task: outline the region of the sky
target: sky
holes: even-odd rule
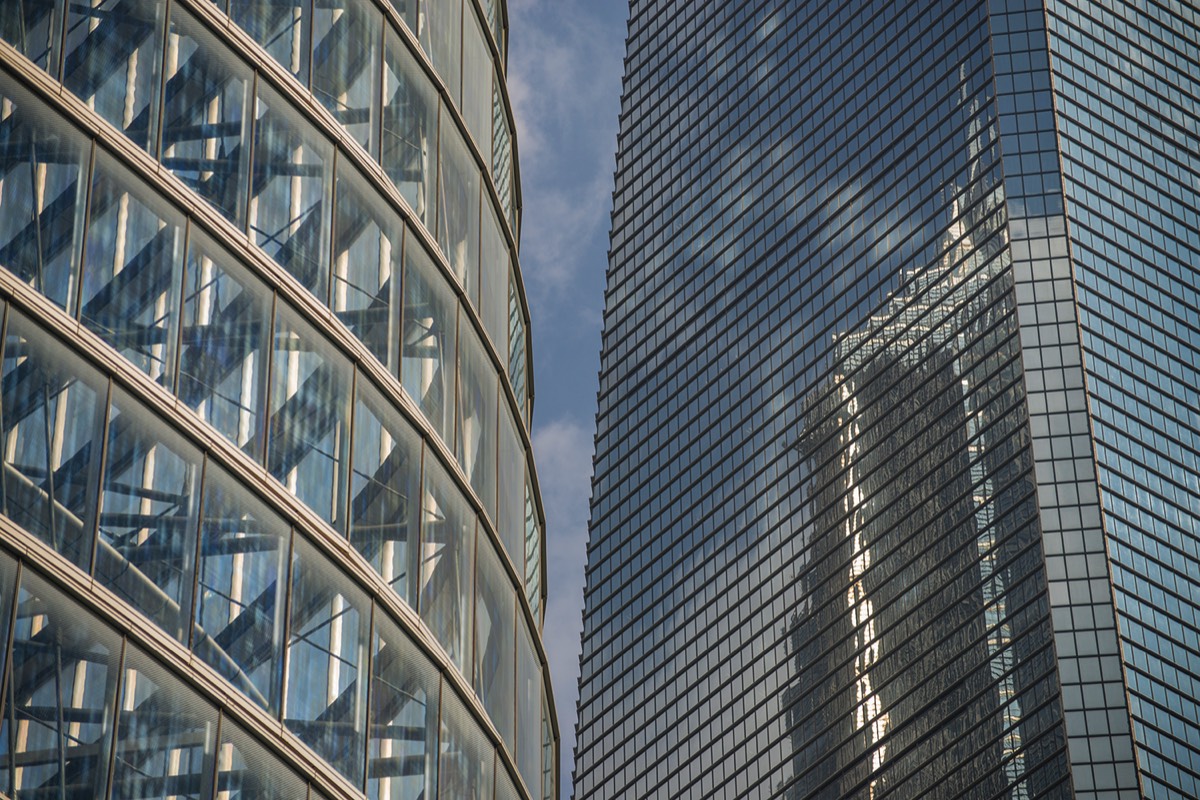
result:
[[[520,260],[532,318],[534,387],[533,450],[546,515],[548,594],[544,633],[560,726],[562,798],[570,798],[584,573],[596,403],[597,375],[621,79],[628,8],[625,0],[509,0],[509,47],[508,84],[514,110],[523,203]]]

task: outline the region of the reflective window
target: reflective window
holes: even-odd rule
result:
[[[484,328],[503,358],[507,353],[509,332],[509,302],[510,258],[506,240],[502,232],[498,218],[490,201],[484,201],[481,225],[481,269],[479,309]]]
[[[367,794],[372,800],[401,800],[436,797],[440,676],[434,665],[418,651],[406,634],[387,618],[377,615],[373,641],[373,649]]]
[[[493,800],[493,772],[494,750],[461,701],[454,693],[446,692],[442,700],[438,795],[441,800]]]
[[[437,233],[438,243],[456,275],[463,284],[473,305],[479,308],[479,240],[480,176],[475,162],[449,118],[447,112],[443,108],[442,136],[438,156],[439,172]]]
[[[491,54],[472,4],[468,2],[464,6],[462,49],[463,73],[462,103],[459,107],[469,132],[481,153],[488,154],[491,148],[492,118],[492,88],[493,64]]]
[[[537,796],[540,785],[543,753],[541,743],[542,706],[541,671],[531,635],[522,615],[518,615],[519,621],[517,639],[517,713],[516,762],[522,778],[533,796]]]
[[[350,541],[401,598],[414,607],[417,563],[418,515],[421,481],[421,440],[408,422],[365,381],[359,381],[354,415],[353,462],[350,490]]]
[[[426,458],[422,510],[422,525],[419,610],[422,619],[442,645],[453,663],[466,675],[471,651],[475,538],[475,518],[465,500],[443,467],[433,458]]]
[[[497,529],[502,542],[519,575],[524,575],[526,548],[526,506],[525,502],[526,474],[525,450],[510,412],[508,402],[502,402],[499,411],[499,452]]]
[[[514,743],[515,653],[515,600],[511,582],[494,548],[481,537],[477,554],[474,684],[476,691],[494,724],[505,742],[512,748]]]
[[[238,726],[224,718],[221,725],[221,742],[217,750],[217,800],[246,800],[304,798],[308,796],[304,780]]]
[[[119,351],[124,357],[159,383],[173,389],[173,371],[184,249],[184,224],[182,216],[104,153],[97,154],[89,203],[89,221],[83,274],[80,316],[84,324]]]
[[[382,17],[370,0],[349,0],[335,5],[316,3],[312,11],[313,37],[312,70],[313,74],[312,91],[317,98],[368,152],[378,158],[378,152],[372,133],[376,128],[371,119],[379,107],[374,91],[378,83]]]
[[[497,76],[493,88],[492,102],[493,132],[492,147],[490,152],[492,176],[503,210],[513,230],[516,231],[516,213],[513,195],[514,189],[512,165],[511,135],[501,88],[503,84],[501,78]]]
[[[436,190],[434,166],[437,148],[438,98],[427,77],[398,35],[389,29],[385,38],[381,165],[415,213],[418,220],[428,228],[433,228],[433,197]]]
[[[153,137],[156,131],[166,5],[150,0],[96,0],[87,4],[69,3],[62,80],[66,87],[110,123],[123,132],[138,145],[154,153]]]
[[[258,704],[275,713],[279,707],[282,683],[283,638],[290,530],[285,522],[225,471],[210,463],[206,471],[194,621],[193,648],[197,655]]]
[[[486,510],[495,520],[496,498],[497,421],[497,374],[491,361],[486,355],[478,337],[470,327],[462,326],[459,351],[460,379],[457,427],[457,457]]]
[[[200,452],[122,392],[114,390],[109,419],[94,571],[97,582],[110,589],[178,639],[186,641],[193,583],[199,504]]]
[[[0,162],[0,201],[5,212],[0,215],[0,264],[71,314],[75,305],[90,146],[78,132],[20,90],[6,85],[4,98],[0,99],[0,147],[5,156]]]
[[[403,227],[399,215],[372,190],[357,172],[343,166],[338,171],[331,306],[343,323],[394,373],[397,369],[398,355]]]
[[[270,408],[267,468],[287,489],[339,530],[343,524],[347,435],[351,380],[350,368],[345,359],[326,339],[320,337],[289,308],[279,305],[276,317],[271,371]]]
[[[256,110],[254,153],[248,220],[251,239],[321,300],[326,300],[330,195],[332,191],[333,150],[331,144],[322,138],[286,103],[260,82]]]
[[[524,517],[525,551],[525,571],[524,576],[526,591],[526,596],[535,619],[541,619],[541,555],[542,535],[532,486],[528,481],[527,475],[525,489]]]
[[[509,329],[508,344],[508,375],[523,417],[527,422],[529,415],[529,404],[526,392],[526,381],[525,377],[527,356],[526,349],[524,315],[515,276],[510,279],[510,288],[508,298],[508,323]]]
[[[138,649],[129,644],[126,650],[114,748],[115,752],[111,793],[112,798],[211,797],[217,731],[217,710]]]
[[[161,158],[163,165],[240,227],[244,218],[248,175],[251,72],[203,27],[176,5],[171,10],[168,48],[173,56],[166,61],[163,117],[161,137]]]
[[[121,638],[40,577],[27,571],[21,579],[12,642],[12,666],[4,694],[4,730],[0,732],[0,783],[17,799],[41,797],[100,797],[104,795],[112,736],[113,700],[116,695]]]
[[[455,295],[424,249],[415,242],[407,248],[405,257],[404,304],[402,315],[401,378],[403,386],[444,441],[453,442],[452,418],[455,406],[456,334],[458,305]]]
[[[270,335],[272,295],[225,251],[219,248],[194,227],[190,233],[184,288],[183,319],[179,365],[178,396],[185,404],[244,451],[256,458],[261,455],[265,413],[268,339]]]
[[[310,8],[310,0],[229,0],[228,15],[254,38],[275,60],[299,79],[302,84],[308,85],[308,65],[309,41],[312,34],[310,28],[313,14]]]
[[[356,785],[361,785],[364,764],[362,744],[365,737],[365,682],[358,679],[365,664],[370,608],[367,598],[307,542],[298,538],[295,543],[288,652],[288,676],[284,723],[297,735]]]
[[[0,15],[0,37],[11,44],[38,67],[57,74],[59,48],[64,0],[13,0],[8,4],[10,12]]]
[[[426,0],[421,4],[428,19],[427,23],[429,40],[426,49],[435,68],[445,84],[455,105],[461,108],[461,74],[460,67],[462,12],[462,0]]]
[[[90,564],[107,388],[107,381],[82,363],[74,353],[17,313],[10,309],[4,343],[2,389],[0,411],[4,440],[4,514],[85,570]]]

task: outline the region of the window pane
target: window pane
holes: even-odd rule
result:
[[[0,405],[4,439],[4,463],[3,484],[6,515],[85,570],[90,563],[107,384],[95,371],[82,364],[76,354],[11,309],[4,343],[3,388]]]
[[[277,312],[273,353],[267,469],[291,492],[336,528],[342,529],[348,417],[351,394],[351,374],[346,359],[288,308],[280,305]]]
[[[283,653],[286,571],[291,532],[285,522],[230,475],[210,463],[206,471],[193,648],[196,654],[257,703],[275,714],[280,706]]]
[[[377,156],[377,148],[372,136],[375,127],[370,120],[378,107],[376,91],[378,85],[382,16],[369,0],[350,0],[336,4],[318,3],[313,10],[313,93],[332,114],[369,153]]]
[[[161,139],[162,163],[240,228],[244,218],[248,175],[249,133],[250,71],[198,23],[176,5],[171,10],[168,52],[172,55],[166,60],[163,124]]]
[[[74,313],[78,264],[82,235],[90,144],[78,132],[3,78],[0,106],[0,175],[0,208],[0,264],[68,312]]]
[[[486,158],[491,149],[492,119],[492,88],[493,64],[490,49],[484,38],[484,34],[471,3],[466,3],[464,11],[463,42],[463,83],[461,111],[467,127],[479,150]]]
[[[0,14],[0,38],[8,42],[40,68],[48,70],[57,76],[59,44],[62,24],[63,0],[12,0],[8,3],[9,13]]]
[[[469,326],[464,325],[461,332],[460,359],[460,379],[457,438],[457,456],[472,486],[484,504],[487,513],[496,519],[497,397],[498,380],[492,361],[486,355],[478,337]]]
[[[97,548],[94,573],[98,582],[116,593],[176,638],[186,642],[193,582],[201,463],[199,451],[122,392],[115,391],[110,413]]]
[[[364,381],[360,381],[354,418],[353,461],[350,510],[350,540],[355,547],[406,602],[415,609],[415,579],[417,560],[418,510],[421,481],[421,440],[408,422],[386,402]]]
[[[169,389],[173,388],[175,343],[178,333],[179,301],[184,242],[183,216],[103,153],[97,156],[92,185],[81,306],[81,320],[142,371]]]
[[[481,243],[481,282],[479,311],[486,331],[503,359],[508,353],[509,319],[509,301],[510,259],[506,241],[491,202],[486,200],[483,204]]]
[[[102,797],[107,778],[112,717],[121,648],[121,638],[34,573],[26,571],[21,580],[13,638],[12,669],[5,691],[4,731],[0,731],[0,769],[4,773],[0,785],[11,788],[14,798],[57,797]]]
[[[541,733],[542,709],[541,671],[529,629],[522,615],[518,615],[519,622],[517,640],[517,723],[516,736],[517,750],[515,754],[518,769],[532,796],[539,795],[542,763]]]
[[[217,724],[217,710],[138,649],[128,645],[125,658],[120,710],[116,727],[115,752],[111,797],[136,799],[209,797],[212,790]]]
[[[524,418],[528,423],[529,413],[525,375],[526,351],[524,315],[517,288],[515,275],[510,278],[509,303],[509,321],[508,373],[516,398]]]
[[[420,616],[442,645],[452,661],[464,675],[468,675],[467,666],[471,653],[473,572],[475,545],[475,519],[461,493],[438,461],[432,457],[426,459],[422,513]]]
[[[524,575],[526,550],[526,510],[525,506],[526,468],[525,450],[512,417],[508,403],[504,401],[499,408],[499,465],[497,529],[503,544],[519,575]]]
[[[479,245],[480,174],[477,167],[447,112],[443,108],[439,155],[439,186],[438,243],[456,275],[463,284],[473,305],[479,308]]]
[[[239,727],[224,717],[221,724],[221,742],[217,755],[217,800],[294,800],[307,797],[307,788],[303,779],[295,773],[262,745],[253,739]]]
[[[420,222],[432,230],[433,222],[434,166],[437,147],[438,97],[425,73],[400,38],[390,29],[386,33],[383,87],[383,127],[381,164],[401,194],[412,208]]]
[[[272,294],[228,255],[193,228],[189,241],[185,279],[178,395],[183,402],[249,455],[259,459],[262,449],[266,370],[266,351],[271,328]]]
[[[259,43],[277,62],[297,76],[302,83],[307,85],[309,26],[312,16],[309,0],[229,0],[229,15]]]
[[[325,301],[329,258],[328,239],[330,226],[329,197],[332,190],[333,149],[330,143],[321,138],[282,100],[260,83],[256,111],[255,144],[249,212],[249,228],[252,240],[319,298]]]
[[[394,373],[397,369],[403,228],[399,215],[378,196],[355,171],[343,166],[338,173],[333,272],[333,308],[342,322]]]
[[[493,178],[503,211],[512,229],[516,231],[513,189],[511,138],[507,115],[501,91],[502,81],[498,76],[494,82],[492,99],[493,133],[491,156],[492,162],[491,166]]]
[[[495,800],[521,800],[522,795],[518,794],[514,780],[505,768],[497,761],[495,792]]]
[[[404,632],[386,618],[377,616],[373,647],[374,653],[371,694],[371,708],[367,794],[373,800],[408,800],[412,798],[435,798],[436,792],[440,677],[434,665],[420,653]]]
[[[494,548],[481,537],[478,553],[475,637],[474,684],[476,691],[496,728],[510,749],[514,751],[515,655],[515,599],[512,583]]]
[[[525,580],[526,596],[536,620],[541,618],[541,546],[542,536],[532,489],[527,476],[524,497],[525,565]]]
[[[370,607],[367,598],[350,584],[348,578],[327,561],[308,543],[298,537],[294,553],[288,660],[287,696],[284,717],[285,725],[356,785],[362,785],[363,769],[365,682],[357,680],[365,659]]]
[[[62,81],[67,88],[110,123],[123,132],[139,146],[154,153],[153,137],[156,132],[164,29],[165,4],[148,0],[94,0],[88,3],[69,2]]]
[[[403,386],[445,442],[453,442],[454,385],[456,361],[456,346],[457,299],[443,275],[435,266],[422,247],[410,236],[411,245],[406,249],[405,266],[401,378]]]
[[[428,17],[428,33],[429,39],[427,50],[434,67],[447,87],[450,95],[456,105],[461,105],[460,53],[461,45],[462,0],[425,0],[422,4],[424,12]]]
[[[438,797],[444,800],[490,800],[493,796],[493,773],[494,749],[460,699],[451,691],[445,691],[442,698],[442,711],[439,768]]]

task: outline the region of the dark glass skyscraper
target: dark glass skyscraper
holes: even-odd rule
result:
[[[1200,788],[1200,440],[1200,13],[1181,2],[695,2],[644,1],[631,3],[607,287],[582,654],[575,785],[578,798],[893,797],[1196,797]]]
[[[546,800],[557,796],[557,731],[541,633],[546,594],[542,512],[530,444],[529,315],[518,260],[520,195],[506,79],[507,11],[503,0],[1,0],[0,5],[0,795],[12,798],[194,798],[198,800]]]

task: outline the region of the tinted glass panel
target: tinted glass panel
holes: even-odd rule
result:
[[[350,491],[350,541],[399,595],[415,608],[415,595],[417,562],[418,514],[421,480],[421,441],[409,422],[364,381],[359,386],[354,418],[353,463]]]
[[[107,387],[107,382],[64,346],[16,312],[10,310],[4,346],[3,379],[0,411],[4,437],[4,488],[5,514],[85,570],[90,565]]]
[[[217,208],[239,227],[244,219],[248,175],[251,72],[205,29],[176,5],[171,11],[168,47],[173,56],[166,61],[163,121],[161,137],[161,156],[164,166]]]
[[[176,638],[186,641],[194,576],[201,464],[199,451],[122,392],[115,392],[110,412],[94,573],[98,582],[116,593]]]
[[[261,454],[265,414],[268,344],[271,328],[272,294],[232,258],[193,228],[190,236],[185,276],[178,397],[246,453],[258,458]]]
[[[180,286],[184,251],[184,228],[182,216],[107,156],[97,155],[89,203],[89,219],[80,314],[83,322],[153,379],[171,390],[174,380],[174,355],[178,330]]]
[[[331,565],[303,540],[297,539],[294,555],[289,639],[287,696],[284,717],[284,724],[356,785],[362,784],[364,763],[365,713],[365,681],[359,679],[365,666],[370,609],[369,601],[362,593],[349,585],[345,575]]]

